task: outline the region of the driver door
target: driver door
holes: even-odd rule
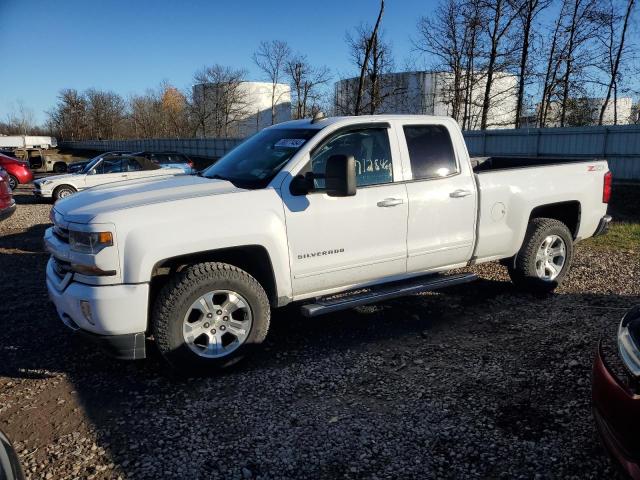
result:
[[[408,213],[407,193],[404,184],[393,182],[401,179],[401,169],[395,136],[390,136],[390,127],[385,125],[335,132],[312,154],[309,163],[298,173],[324,173],[326,159],[335,154],[353,155],[356,161],[357,191],[355,196],[343,197],[330,197],[324,192],[324,179],[315,179],[313,191],[303,196],[292,196],[287,183],[283,189],[292,279],[293,294],[299,298],[363,284],[386,277],[406,274],[406,244]]]

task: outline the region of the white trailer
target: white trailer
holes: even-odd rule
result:
[[[44,136],[13,135],[15,136],[0,136],[0,149],[47,149],[57,147],[57,142],[56,137]]]

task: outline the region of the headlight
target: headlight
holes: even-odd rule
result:
[[[70,248],[74,251],[81,253],[95,254],[99,252],[104,248],[113,245],[113,237],[111,232],[84,232],[69,230],[69,238]]]
[[[46,185],[52,183],[52,182],[53,181],[44,179],[39,182],[40,185]]]
[[[640,304],[625,314],[619,327],[618,334],[618,348],[622,359],[625,365],[634,376],[640,377]]]

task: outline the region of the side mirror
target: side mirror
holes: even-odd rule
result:
[[[295,176],[292,180],[290,184],[290,191],[292,195],[297,196],[301,196],[309,194],[313,187],[313,181],[309,175],[302,175],[300,174]]]
[[[354,156],[338,155],[333,155],[327,159],[325,171],[325,188],[328,196],[339,197],[352,196],[356,195],[356,184],[355,161]]]

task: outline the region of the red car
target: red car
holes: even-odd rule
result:
[[[616,335],[606,335],[601,339],[593,368],[593,377],[592,394],[594,418],[604,444],[626,473],[634,480],[640,480],[640,304],[626,313],[621,322]]]
[[[15,202],[12,196],[12,192],[9,185],[9,176],[5,170],[0,166],[0,220],[7,218],[13,214],[16,208]]]
[[[28,163],[0,153],[0,166],[6,170],[9,176],[9,183],[12,190],[14,190],[20,184],[25,184],[31,182],[33,179],[33,174],[30,169]]]

